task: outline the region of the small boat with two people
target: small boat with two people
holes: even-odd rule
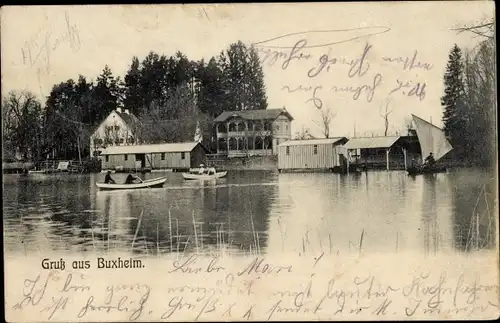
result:
[[[132,172],[130,172],[126,179],[124,183],[118,183],[113,179],[111,177],[111,171],[108,171],[106,175],[103,183],[97,181],[96,186],[101,190],[109,190],[132,189],[155,188],[163,187],[163,186],[167,179],[167,177],[161,177],[147,180],[143,180],[137,176]]]
[[[443,130],[428,122],[414,115],[412,115],[416,127],[416,131],[421,150],[421,155],[424,162],[420,165],[413,165],[407,169],[408,174],[413,176],[416,175],[440,173],[448,172],[446,166],[442,165],[438,165],[438,161],[453,149],[446,137]]]
[[[192,169],[187,173],[182,173],[183,178],[187,180],[210,180],[224,177],[227,175],[227,171],[217,171],[214,167],[210,167],[206,168],[204,164],[201,164],[199,168],[197,169]]]

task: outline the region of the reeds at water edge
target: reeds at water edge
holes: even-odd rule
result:
[[[159,222],[157,222],[156,233],[156,245],[157,253],[157,257],[158,259],[160,254],[159,239]]]
[[[174,253],[179,257],[183,257],[187,253],[222,255],[227,255],[235,253],[251,256],[261,255],[266,252],[261,245],[263,231],[259,231],[260,222],[256,223],[251,211],[245,221],[248,225],[243,245],[236,245],[231,236],[231,215],[220,222],[211,222],[207,230],[207,223],[197,219],[197,211],[192,209],[188,211],[192,215],[185,220],[178,216],[172,205],[168,210],[168,236],[162,236],[160,222],[165,223],[166,218],[156,223],[156,248],[154,240],[146,242],[147,234],[139,238],[139,231],[143,225],[144,210],[140,214],[132,241],[132,250],[137,246],[138,240],[144,240],[144,245],[142,252],[153,255],[156,251],[156,256],[160,257],[162,252]],[[278,246],[283,252],[299,252],[303,254],[315,254],[319,251],[337,255],[347,250],[336,247],[335,230],[322,231],[321,227],[313,227],[304,231],[302,237],[298,235],[287,237],[284,219],[279,217],[271,220],[277,222],[279,229],[275,231],[275,235],[281,235],[281,241],[277,240]],[[461,247],[467,250],[479,250],[485,247],[491,240],[495,223],[491,215],[490,203],[484,187],[475,202],[473,213],[468,219],[469,227],[463,231],[464,237],[468,228],[467,239],[464,238]],[[357,231],[348,243],[348,248],[348,252],[360,255],[371,249],[372,233],[361,227]],[[387,250],[399,252],[405,249],[405,242],[406,232],[396,231],[385,239],[389,241]],[[434,245],[442,249],[444,244],[438,243],[455,237],[440,236],[439,228],[434,228],[433,235],[429,238],[435,238]],[[96,245],[93,229],[92,232],[92,241],[95,251]],[[206,245],[210,238],[214,240],[212,245]],[[191,234],[183,233],[186,228]],[[183,221],[179,229],[179,219]],[[293,250],[291,244],[296,244]],[[100,234],[96,230],[98,239]]]
[[[132,251],[133,251],[135,243],[136,238],[140,228],[144,212],[144,210],[142,210],[139,218],[135,232],[132,243]]]
[[[92,222],[94,221],[91,221],[91,231],[92,243],[94,251],[95,253],[96,248],[95,244],[95,240],[94,229],[93,224]]]
[[[487,198],[486,185],[483,186],[476,200],[471,216],[469,220],[469,227],[467,235],[467,240],[465,248],[467,251],[472,250],[479,250],[486,247],[492,238],[493,223],[492,225],[493,218]],[[481,222],[486,216],[488,223],[486,229],[486,236],[482,240],[481,238],[480,227]],[[486,210],[482,212],[477,212],[478,205],[481,197],[484,197],[485,207],[486,205]],[[481,244],[481,240],[483,241]]]
[[[194,215],[195,211],[193,209],[192,215],[193,225],[195,237],[195,241],[196,253],[199,254],[198,238],[197,234],[196,225],[195,217]]]
[[[173,250],[172,229],[172,225],[171,210],[173,205],[171,205],[168,210],[168,214],[169,228],[170,248],[170,252],[174,251]]]
[[[176,251],[178,255],[179,253],[179,237],[178,224],[178,220],[176,217]]]

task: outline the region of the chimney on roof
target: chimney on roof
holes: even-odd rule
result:
[[[125,114],[129,115],[130,114],[129,109],[125,109]]]
[[[116,110],[119,114],[120,113],[122,112],[121,108],[117,107],[119,108],[116,108]]]

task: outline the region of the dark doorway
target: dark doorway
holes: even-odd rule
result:
[[[145,163],[146,161],[145,154],[136,154],[135,156],[135,160],[141,162],[141,168],[145,168]]]

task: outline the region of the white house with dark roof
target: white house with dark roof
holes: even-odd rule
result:
[[[133,145],[140,142],[136,136],[137,128],[140,122],[138,118],[126,109],[117,108],[110,113],[93,132],[90,138],[90,152],[91,156],[97,156],[107,147],[127,145]]]
[[[291,139],[291,123],[293,118],[285,108],[281,109],[249,110],[241,111],[224,111],[214,120],[217,142],[216,140],[217,153],[225,155],[229,157],[258,156],[276,154],[278,145]]]

